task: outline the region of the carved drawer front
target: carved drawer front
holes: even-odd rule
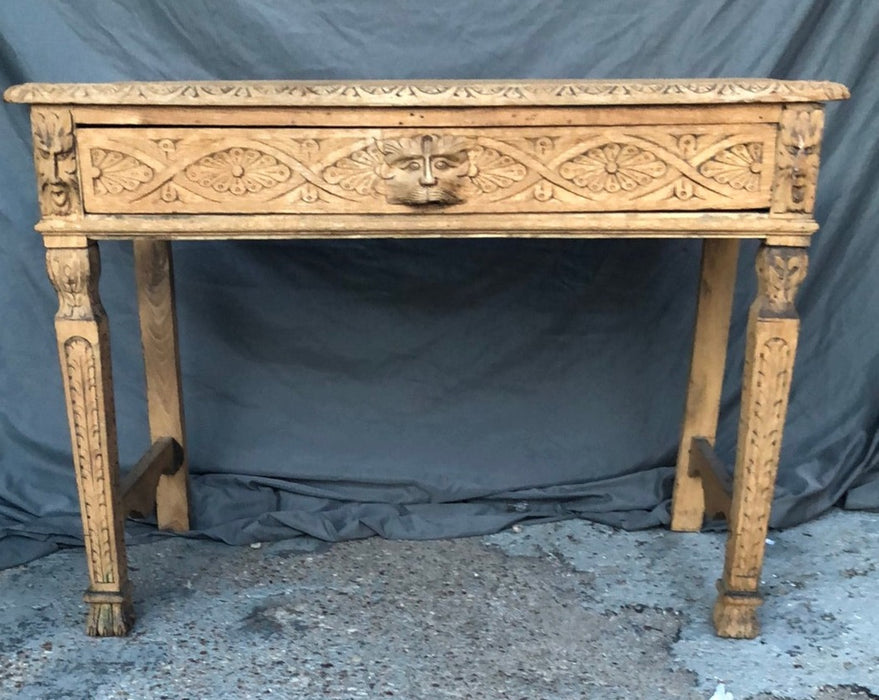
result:
[[[768,209],[775,152],[775,126],[770,124],[685,126],[401,129],[237,128],[152,128],[82,127],[75,132],[86,213],[403,213],[446,209],[458,212],[552,212]]]

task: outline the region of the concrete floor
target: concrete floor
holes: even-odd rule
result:
[[[212,542],[171,538],[129,548],[138,620],[128,639],[90,639],[83,634],[85,563],[81,550],[64,551],[0,574],[0,698],[407,698],[624,699],[711,698],[721,681],[735,700],[876,698],[879,691],[879,608],[875,593],[879,588],[879,514],[835,512],[820,520],[770,536],[764,578],[763,635],[755,641],[720,640],[713,635],[708,620],[722,558],[723,534],[684,535],[660,530],[629,533],[581,521],[526,527],[483,538],[422,542],[367,540],[326,546],[307,538],[238,549]]]

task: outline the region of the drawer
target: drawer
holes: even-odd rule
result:
[[[171,214],[176,213],[400,213],[450,210],[458,213],[553,212],[768,209],[774,163],[776,130],[773,124],[729,125],[460,128],[214,128],[80,127],[75,131],[85,213]]]

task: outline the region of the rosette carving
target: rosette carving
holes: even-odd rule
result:
[[[629,192],[646,185],[666,174],[668,166],[653,153],[632,144],[609,143],[602,146],[592,148],[564,163],[559,168],[559,174],[579,187],[587,189],[591,192],[612,194],[622,191]]]
[[[212,189],[219,193],[228,193],[238,196],[257,193],[287,181],[291,176],[291,171],[288,166],[280,162],[273,156],[253,148],[232,147],[203,157],[185,169],[187,178],[200,186]]]

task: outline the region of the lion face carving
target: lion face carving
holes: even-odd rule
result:
[[[385,166],[380,173],[386,184],[387,202],[410,205],[448,205],[460,202],[459,190],[470,168],[467,146],[463,138],[451,136],[424,135],[420,137],[380,141],[377,145],[383,156]]]

